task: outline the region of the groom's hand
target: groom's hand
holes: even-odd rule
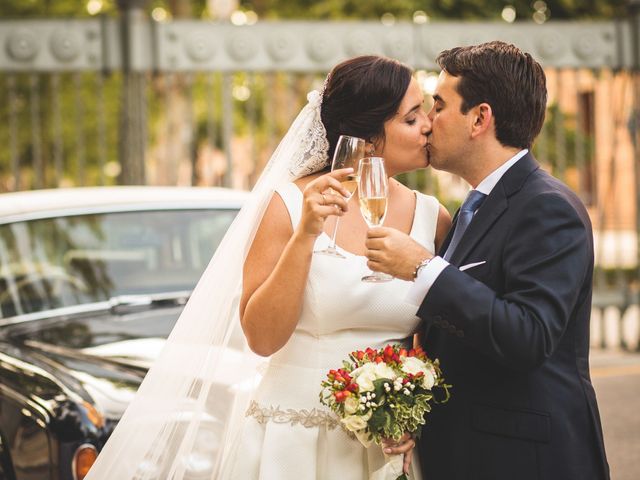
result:
[[[414,280],[414,273],[418,264],[434,255],[406,234],[395,229],[386,227],[377,227],[368,230],[367,237],[365,244],[367,250],[365,254],[369,260],[367,264],[372,270],[387,273],[397,278],[410,281]]]

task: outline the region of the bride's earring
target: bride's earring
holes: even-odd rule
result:
[[[367,149],[367,154],[370,156],[374,156],[375,152],[375,147],[373,143],[370,143]]]

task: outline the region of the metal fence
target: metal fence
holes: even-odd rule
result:
[[[77,20],[0,21],[0,146],[0,191],[66,186],[114,184],[215,185],[250,188],[310,89],[319,86],[330,67],[347,57],[368,53],[387,55],[412,65],[423,88],[428,92],[436,77],[435,56],[444,48],[496,39],[513,42],[541,61],[547,71],[549,94],[547,120],[534,149],[543,166],[568,183],[586,203],[595,226],[597,269],[592,338],[594,345],[639,349],[638,272],[638,113],[638,18],[634,13],[626,20],[602,22],[552,22],[542,25],[523,23],[396,23],[390,26],[375,22],[261,22],[247,27],[193,20],[154,23],[141,10],[131,9],[116,18]],[[451,210],[459,203],[467,188],[463,182],[447,174],[428,171],[403,176],[402,180],[410,186],[437,195]]]

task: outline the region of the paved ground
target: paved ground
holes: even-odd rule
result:
[[[640,354],[632,354],[614,351],[605,351],[592,349],[591,356],[591,373],[598,400],[602,420],[605,439],[605,445],[611,471],[611,480],[640,480]]]

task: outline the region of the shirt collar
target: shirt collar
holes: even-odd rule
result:
[[[528,149],[523,149],[510,159],[495,170],[481,181],[476,188],[476,190],[487,195],[489,195],[498,182],[507,171],[510,168],[521,158],[528,153]]]

